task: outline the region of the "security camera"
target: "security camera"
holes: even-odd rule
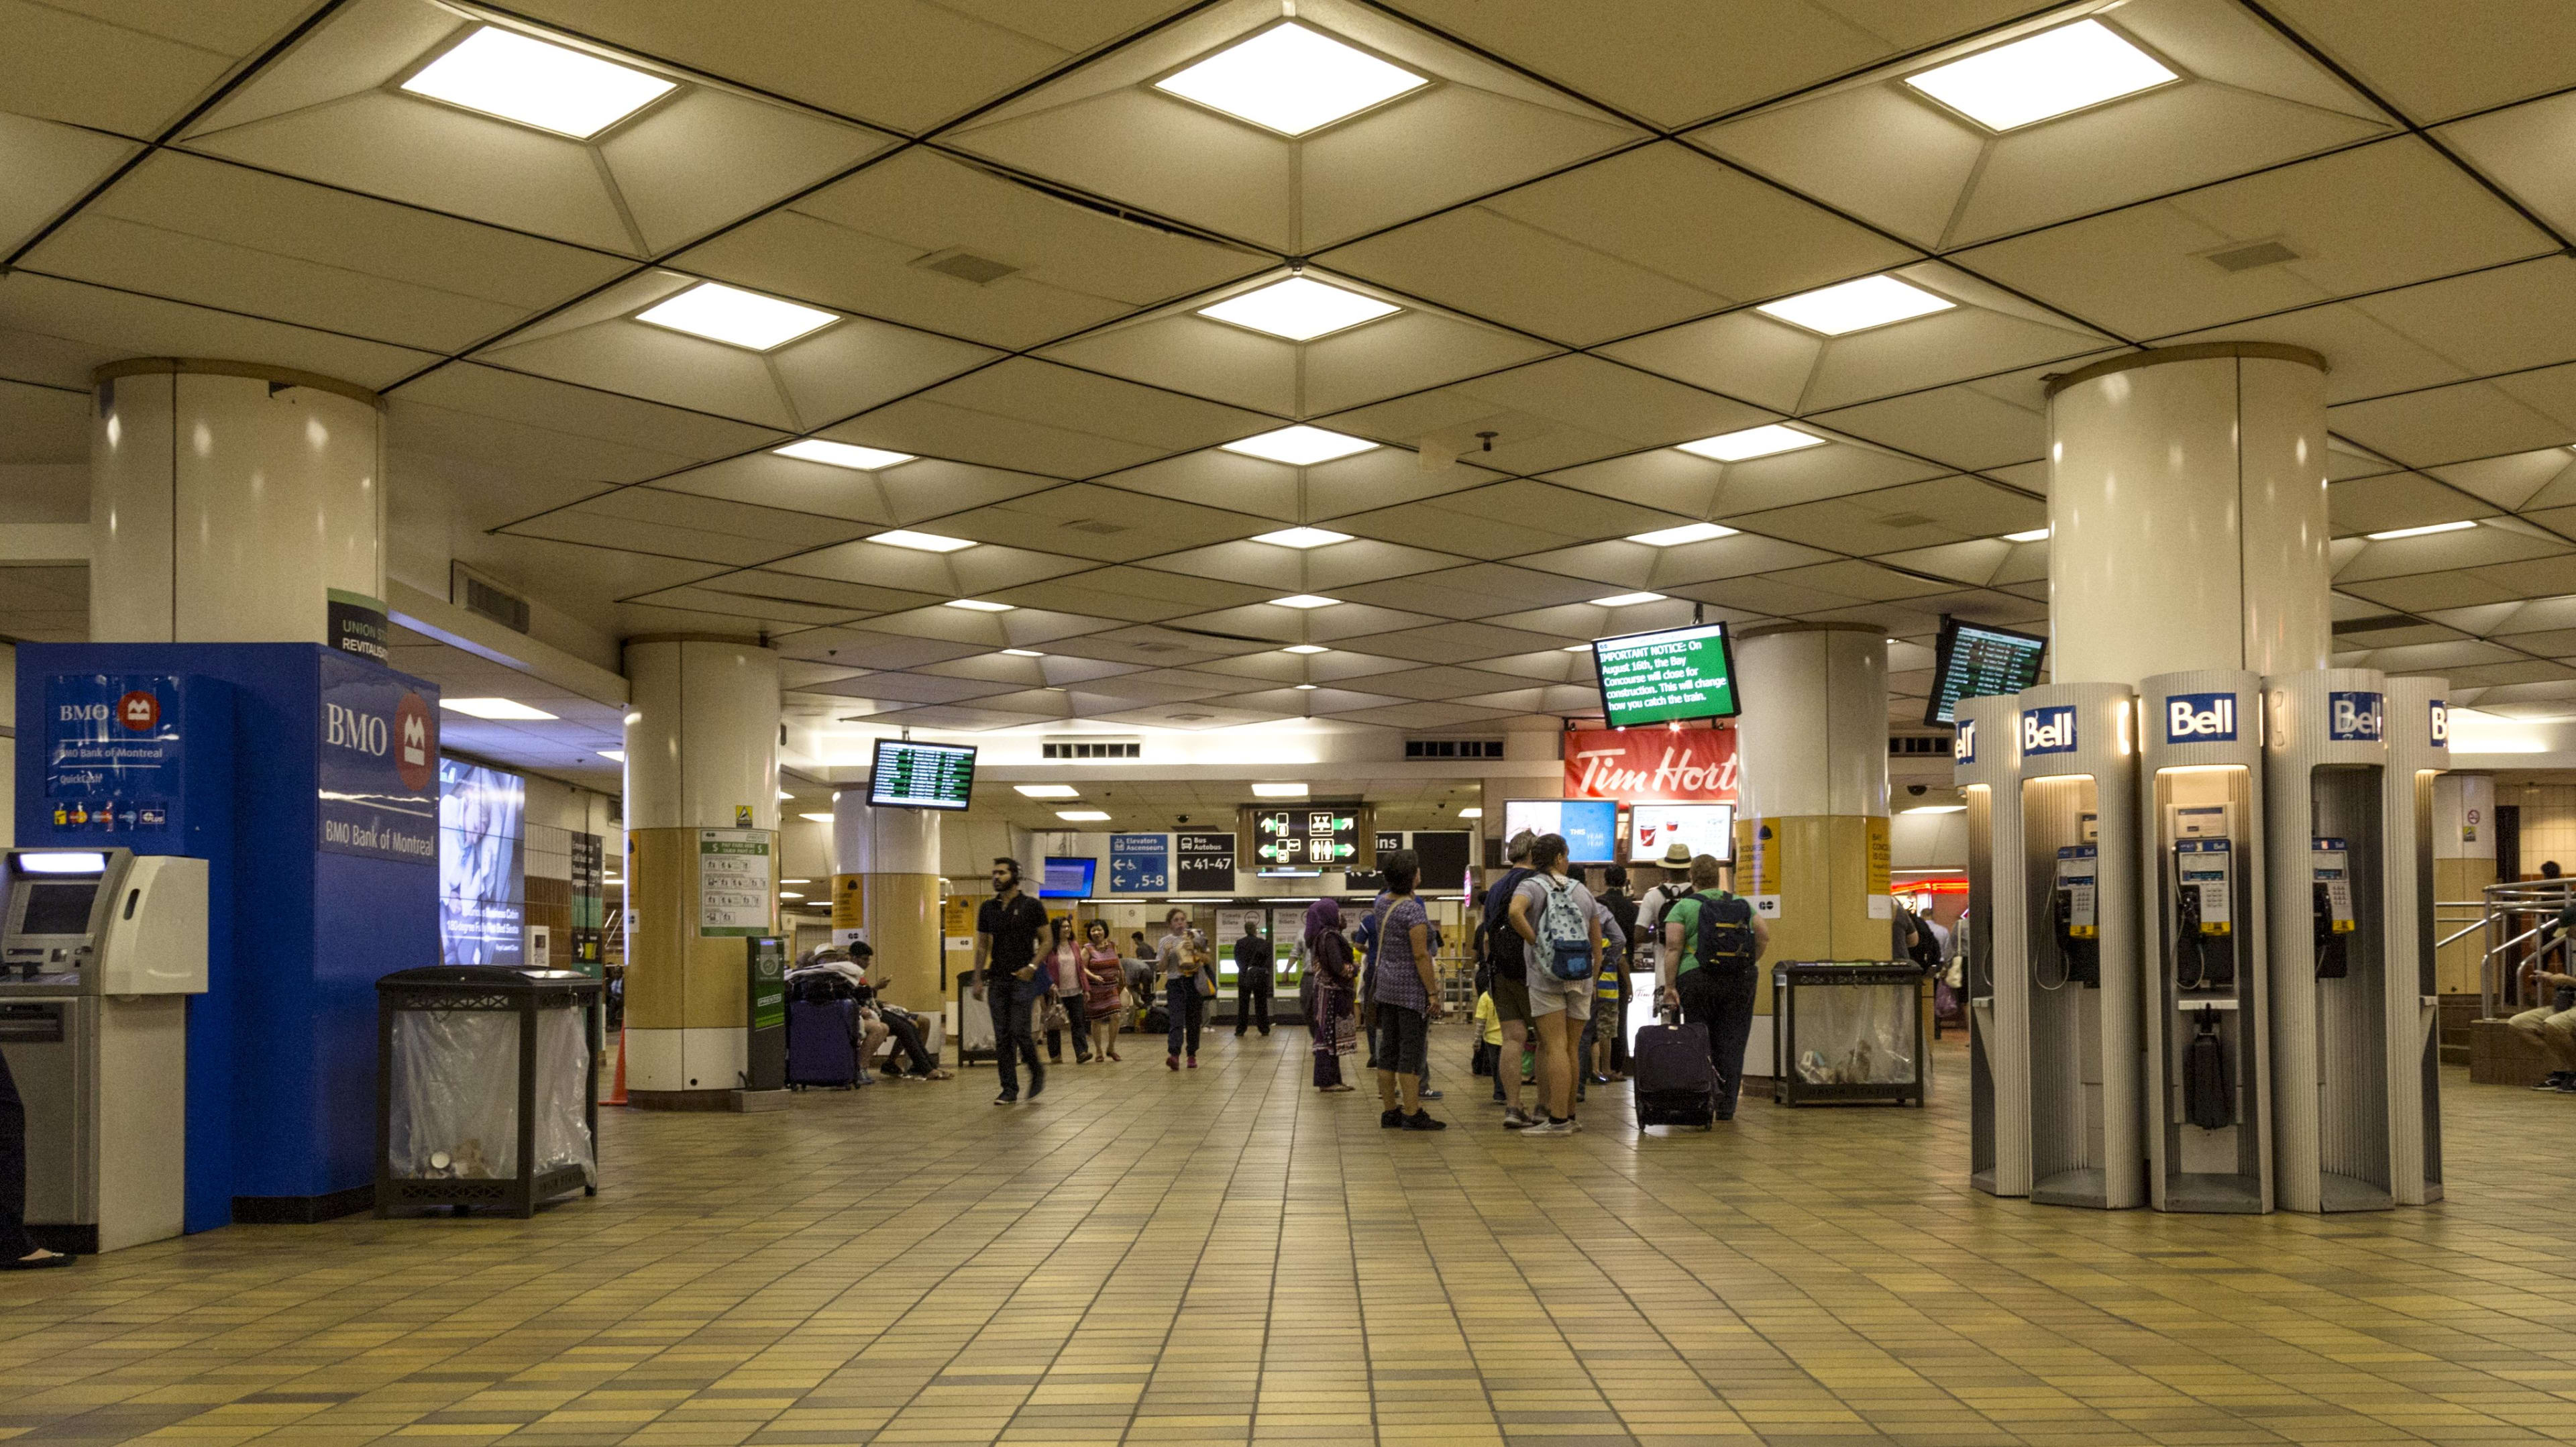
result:
[[[1176,815],[1176,822],[1185,825],[1190,822],[1190,818],[1187,814]]]
[[[1920,783],[1914,783],[1907,786],[1908,795],[1919,797],[1927,793],[1927,786]]]

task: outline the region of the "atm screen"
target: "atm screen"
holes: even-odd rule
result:
[[[23,935],[34,936],[85,935],[88,931],[92,905],[99,885],[96,881],[76,883],[33,883],[28,886],[26,909],[18,931]]]

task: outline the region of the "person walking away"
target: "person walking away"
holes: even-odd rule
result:
[[[1626,993],[1624,982],[1635,966],[1641,943],[1639,902],[1628,893],[1630,877],[1625,867],[1613,864],[1604,873],[1605,890],[1599,900],[1617,923],[1624,945],[1606,964],[1596,984],[1595,1021],[1587,1030],[1588,1056],[1595,1071],[1594,1084],[1624,1078],[1627,1066]]]
[[[1663,1007],[1679,1009],[1684,1020],[1706,1024],[1717,1085],[1716,1120],[1732,1119],[1740,1091],[1743,1057],[1752,1022],[1760,960],[1770,941],[1766,924],[1754,915],[1749,902],[1721,888],[1724,866],[1712,856],[1702,855],[1692,861],[1690,879],[1695,888],[1664,911],[1665,959],[1676,962],[1673,977],[1658,990]]]
[[[1312,1035],[1314,1056],[1313,1077],[1316,1090],[1329,1093],[1347,1092],[1356,1089],[1343,1079],[1342,1058],[1356,1050],[1355,987],[1357,968],[1350,943],[1343,933],[1339,902],[1325,897],[1308,906],[1301,934],[1306,960],[1305,980],[1310,998],[1309,1027]]]
[[[1592,1010],[1592,980],[1601,959],[1602,936],[1590,891],[1569,876],[1568,844],[1561,835],[1542,835],[1531,848],[1530,863],[1536,873],[1521,882],[1511,898],[1509,924],[1522,943],[1533,1035],[1538,1039],[1541,1100],[1547,1119],[1527,1129],[1534,1134],[1566,1135],[1581,1129],[1574,1121],[1575,1072],[1581,1031]]]
[[[1134,1014],[1133,1024],[1140,1032],[1147,1028],[1144,1017],[1154,998],[1154,981],[1158,968],[1158,954],[1142,931],[1131,931],[1132,952],[1122,964]]]
[[[1574,1063],[1575,1099],[1579,1104],[1587,1098],[1589,1083],[1609,1084],[1608,1076],[1593,1074],[1598,1032],[1605,1014],[1616,1011],[1619,988],[1616,962],[1625,956],[1628,946],[1627,937],[1606,905],[1596,896],[1590,912],[1598,933],[1599,945],[1592,984],[1593,1006],[1580,1031]]]
[[[1408,848],[1381,853],[1378,863],[1389,903],[1376,914],[1376,947],[1370,976],[1374,1016],[1373,1058],[1376,1062],[1383,1127],[1426,1131],[1446,1129],[1447,1123],[1430,1116],[1420,1106],[1420,1081],[1427,1055],[1429,1022],[1440,1017],[1442,1008],[1431,947],[1428,915],[1414,892],[1420,869],[1418,854]]]
[[[1090,1032],[1093,1058],[1116,1062],[1121,1059],[1115,1047],[1126,999],[1125,963],[1105,922],[1095,919],[1088,925],[1086,942],[1079,951],[1079,967],[1085,993],[1084,1004]]]
[[[1189,927],[1187,910],[1175,907],[1166,914],[1165,933],[1158,944],[1158,968],[1168,1014],[1167,1069],[1180,1070],[1185,1047],[1188,1067],[1196,1070],[1208,976],[1214,966],[1202,938]]]
[[[1051,917],[1046,959],[1053,986],[1056,1009],[1065,1017],[1061,1023],[1054,1022],[1051,1013],[1045,1039],[1049,1064],[1061,1064],[1063,1035],[1072,1035],[1077,1064],[1089,1064],[1092,1057],[1080,949],[1069,917]]]
[[[1035,1100],[1044,1089],[1045,1075],[1031,1027],[1037,1001],[1053,987],[1037,957],[1039,939],[1050,923],[1043,906],[1022,891],[1019,861],[1004,855],[993,860],[990,875],[996,893],[978,912],[975,957],[975,997],[987,1000],[994,1022],[997,1069],[1001,1089],[994,1104],[1009,1104],[1020,1100],[1017,1061],[1024,1059],[1030,1075],[1029,1099]]]
[[[1246,919],[1243,934],[1235,941],[1233,950],[1238,982],[1238,1012],[1234,1034],[1239,1038],[1245,1034],[1248,1025],[1255,1026],[1264,1038],[1271,1033],[1274,987],[1274,959],[1272,946],[1260,933],[1260,920],[1257,914]]]
[[[1505,1106],[1503,1123],[1507,1129],[1524,1129],[1538,1122],[1523,1109],[1523,1083],[1518,1064],[1529,1038],[1531,1014],[1523,940],[1508,921],[1511,904],[1520,885],[1533,876],[1528,859],[1538,836],[1524,829],[1511,837],[1506,846],[1507,869],[1487,890],[1479,933],[1485,953],[1489,990],[1493,997],[1502,1033],[1501,1064],[1497,1071],[1497,1097]]]

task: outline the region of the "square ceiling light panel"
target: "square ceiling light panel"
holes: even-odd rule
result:
[[[1337,605],[1340,600],[1324,596],[1308,594],[1299,594],[1272,599],[1272,605],[1305,610]]]
[[[494,26],[483,26],[424,66],[399,87],[405,92],[579,140],[589,139],[678,88],[674,82],[567,47]]]
[[[1250,541],[1277,546],[1305,550],[1350,541],[1353,535],[1312,527],[1296,527],[1258,535]]]
[[[1221,445],[1222,450],[1295,466],[1307,466],[1335,460],[1371,450],[1380,444],[1320,428],[1299,424]]]
[[[1771,424],[1741,430],[1678,445],[1679,450],[1719,462],[1735,462],[1775,455],[1823,444],[1827,439],[1781,425]]]
[[[951,553],[974,546],[973,541],[903,529],[894,529],[870,536],[867,541],[931,553]]]
[[[1878,274],[1757,306],[1757,312],[1828,337],[1838,337],[1955,308],[1955,303],[1891,276]]]
[[[714,282],[702,282],[635,315],[637,321],[758,352],[768,352],[840,320],[836,314]]]
[[[1998,134],[2103,104],[2173,82],[2180,76],[2101,21],[2086,19],[1986,50],[1905,78],[1907,85]]]
[[[1297,275],[1199,309],[1198,315],[1291,341],[1305,342],[1393,315],[1403,308],[1336,286]]]
[[[557,719],[557,715],[510,699],[497,697],[469,697],[465,698],[442,698],[440,707],[480,719],[496,721],[549,721]]]
[[[1427,79],[1302,24],[1278,24],[1154,83],[1156,89],[1290,137],[1300,137],[1425,86]]]
[[[915,455],[821,439],[805,439],[772,449],[779,455],[847,469],[872,471],[915,460]]]
[[[1641,591],[1614,595],[1590,600],[1594,606],[1609,607],[1624,607],[1665,600],[1666,595],[1652,592]]]

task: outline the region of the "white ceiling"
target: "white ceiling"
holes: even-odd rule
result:
[[[1299,1],[1300,20],[1394,59],[1435,84],[1298,141],[1196,109],[1149,82],[1280,17],[1278,0],[895,0],[694,7],[629,0],[517,0],[518,21],[681,81],[675,96],[585,144],[402,95],[389,84],[473,22],[433,0],[241,0],[215,7],[3,0],[11,43],[0,57],[0,465],[81,462],[88,368],[135,353],[228,356],[324,372],[390,393],[395,495],[442,480],[450,553],[605,631],[763,630],[792,658],[796,707],[968,732],[1071,720],[1186,729],[1313,715],[1410,730],[1489,728],[1593,706],[1579,640],[1711,617],[1869,620],[1897,639],[1891,717],[1916,718],[1940,614],[2026,627],[2046,618],[2046,546],[1998,539],[2045,523],[2042,378],[2151,342],[2252,337],[2310,345],[2330,358],[2340,660],[2451,676],[2462,700],[2503,712],[2576,709],[2576,8],[2517,0],[2150,0],[2040,8],[2004,0]],[[2153,47],[2185,80],[2097,110],[1993,137],[1907,94],[1897,77],[2019,32],[2092,12]],[[631,314],[700,277],[831,309],[846,320],[763,355],[636,323]],[[1285,273],[1291,261],[1406,310],[1302,346],[1200,318],[1195,309]],[[1751,310],[1781,296],[1885,271],[1957,303],[1938,315],[1828,341]],[[1386,445],[1303,469],[1215,449],[1299,421]],[[78,636],[72,573],[12,574],[5,622],[23,636]],[[1673,443],[1789,419],[1830,445],[1732,465],[1676,452]],[[769,455],[801,435],[921,454],[873,475]],[[1247,539],[1288,525],[1328,526],[1357,540],[1300,554]],[[530,747],[605,747],[615,720],[576,714]],[[1622,538],[1703,519],[1740,534],[1662,550]],[[892,526],[978,543],[938,556],[863,541]],[[2293,258],[2232,272],[2209,257],[2269,240]],[[2381,543],[2360,533],[2467,518],[2476,530]],[[965,255],[1010,269],[981,285],[935,268]],[[1587,600],[1640,588],[1671,601],[1610,610]],[[1301,591],[1343,600],[1304,612],[1268,600]],[[992,615],[940,606],[963,596],[1015,605]]]

